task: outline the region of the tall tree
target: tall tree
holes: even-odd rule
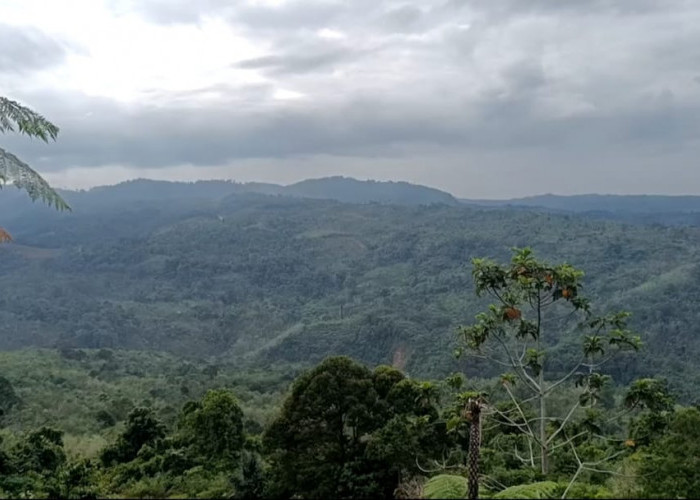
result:
[[[438,452],[441,440],[435,403],[435,390],[431,385],[407,379],[398,371],[387,367],[379,367],[372,371],[346,357],[330,357],[297,379],[278,416],[266,430],[263,441],[271,467],[272,484],[269,495],[287,498],[298,495],[307,498],[392,498],[404,471],[410,472],[416,461]]]
[[[618,351],[625,348],[636,350],[640,344],[640,338],[627,329],[626,320],[629,315],[623,312],[594,317],[588,300],[581,295],[583,272],[567,264],[551,265],[535,259],[531,249],[516,249],[509,265],[502,265],[486,259],[473,259],[473,273],[477,295],[487,294],[496,300],[486,311],[476,316],[476,324],[458,329],[464,345],[458,352],[466,352],[506,370],[501,379],[503,388],[512,402],[511,410],[503,411],[493,406],[494,416],[503,424],[514,428],[526,438],[527,450],[518,454],[524,462],[546,474],[549,470],[549,459],[553,447],[571,446],[576,436],[568,436],[566,431],[578,409],[595,405],[600,391],[609,378],[598,371]],[[557,370],[552,369],[555,341],[573,330],[580,332],[581,352],[567,367],[564,355],[557,360]],[[575,380],[579,399],[564,410],[552,415],[548,404],[559,390],[570,391],[567,382]]]
[[[0,188],[10,184],[27,192],[33,201],[38,199],[59,210],[70,210],[69,206],[41,175],[12,153],[0,147]],[[42,116],[33,110],[5,97],[0,97],[0,133],[15,132],[40,139],[47,143],[58,138],[59,128]],[[0,241],[6,241],[11,239],[8,233],[0,227]]]

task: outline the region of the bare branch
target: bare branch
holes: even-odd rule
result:
[[[546,444],[551,443],[561,431],[562,431],[574,412],[579,406],[579,402],[577,402],[571,409],[557,430],[547,439]]]

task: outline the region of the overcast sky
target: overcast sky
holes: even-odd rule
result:
[[[57,142],[50,145],[5,134],[0,141],[59,186],[81,188],[139,177],[180,180],[219,178],[289,183],[306,178],[334,175],[410,181],[437,187],[465,197],[502,198],[544,193],[645,193],[700,194],[700,3],[696,0],[418,0],[396,1],[364,0],[1,0],[0,5],[0,94],[30,105],[62,128]]]

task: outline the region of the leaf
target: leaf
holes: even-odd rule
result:
[[[18,188],[26,191],[32,200],[40,199],[47,204],[54,207],[59,210],[70,210],[69,206],[61,197],[39,174],[13,154],[1,148],[0,149],[0,187],[7,184],[11,184]]]
[[[458,416],[452,416],[446,423],[446,428],[447,432],[450,432],[457,428],[462,421],[462,419]]]
[[[544,481],[528,484],[518,485],[509,487],[497,493],[492,497],[495,499],[531,499],[554,498],[558,487],[557,483],[550,481]]]
[[[423,491],[425,498],[432,499],[460,499],[466,496],[468,487],[466,478],[461,476],[443,474],[430,478],[426,483]]]
[[[37,137],[46,142],[50,139],[55,140],[59,132],[59,128],[38,113],[14,101],[4,97],[0,97],[0,132],[14,132],[16,126],[20,133],[30,136]]]

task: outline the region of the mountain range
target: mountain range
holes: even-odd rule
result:
[[[218,359],[256,367],[284,364],[307,366],[331,354],[347,354],[372,364],[389,363],[421,376],[441,376],[457,368],[473,375],[490,375],[482,367],[452,358],[456,326],[468,323],[487,304],[473,294],[469,262],[472,257],[508,258],[512,247],[530,246],[544,259],[569,262],[586,270],[586,291],[600,310],[627,309],[634,313],[633,325],[642,332],[647,347],[639,358],[622,358],[611,370],[620,382],[636,376],[662,374],[671,380],[679,393],[689,396],[700,379],[696,361],[700,353],[700,337],[696,332],[700,293],[694,285],[700,275],[700,229],[643,223],[645,214],[636,199],[609,200],[610,219],[641,216],[631,224],[588,216],[588,201],[578,198],[570,204],[582,212],[561,211],[562,199],[546,197],[525,207],[509,201],[480,205],[458,201],[447,193],[416,185],[333,178],[308,181],[289,186],[208,181],[181,183],[139,180],[108,187],[63,192],[74,211],[58,214],[11,189],[0,194],[0,224],[14,235],[14,242],[0,247],[0,348],[46,347],[63,349],[102,348],[161,351],[199,359]],[[682,209],[692,216],[692,200],[662,199],[654,201],[673,215]],[[566,356],[575,332],[554,332],[553,343]]]

